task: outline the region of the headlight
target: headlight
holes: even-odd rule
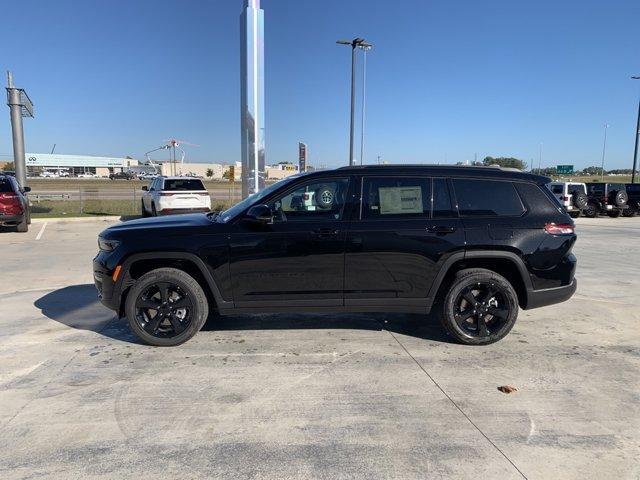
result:
[[[111,240],[105,239],[99,236],[98,239],[98,245],[100,250],[103,251],[110,252],[116,249],[120,242],[115,240]]]

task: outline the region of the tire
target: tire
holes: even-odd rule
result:
[[[149,217],[149,214],[145,207],[144,202],[145,201],[141,200],[141,213],[142,217]]]
[[[23,219],[20,223],[16,225],[16,231],[20,233],[23,233],[28,232],[28,221],[27,214],[26,212],[23,218]]]
[[[617,218],[621,215],[621,211],[619,210],[614,210],[607,212],[607,215],[612,218]]]
[[[628,196],[626,191],[622,190],[618,190],[618,191],[611,192],[612,201],[616,206],[621,207],[625,206],[627,204],[628,200]]]
[[[125,312],[131,330],[146,344],[156,346],[175,346],[183,343],[195,336],[207,320],[209,308],[207,298],[200,284],[191,276],[182,270],[171,268],[160,268],[151,271],[140,277],[128,293],[125,305]],[[185,307],[171,307],[172,303],[179,303]],[[152,308],[144,305],[158,305],[158,309]],[[164,295],[162,286],[167,286]]]
[[[583,212],[586,218],[595,218],[598,214],[598,209],[595,205],[591,204],[588,204],[585,208]]]
[[[625,217],[629,218],[635,216],[635,210],[631,208],[627,208],[622,211],[622,216]]]
[[[573,205],[579,209],[583,209],[587,206],[588,202],[588,198],[586,194],[582,192],[576,191],[572,193],[572,201]]]
[[[157,217],[158,215],[156,208],[154,203],[152,203],[152,215],[153,217]]]
[[[441,305],[441,322],[445,330],[458,341],[467,345],[487,345],[498,341],[506,336],[513,327],[517,319],[519,305],[517,295],[512,285],[502,276],[490,270],[475,268],[459,271],[450,285]]]
[[[336,199],[334,190],[328,186],[324,185],[315,190],[315,202],[318,207],[323,210],[327,210],[331,209],[334,204]]]
[[[568,213],[570,217],[575,219],[576,218],[580,217],[580,211],[572,211]]]

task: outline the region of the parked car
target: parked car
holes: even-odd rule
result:
[[[607,215],[614,218],[618,217],[624,210],[628,208],[627,204],[628,198],[625,185],[621,183],[607,183],[595,182],[587,184],[587,191],[589,208],[585,212],[585,216],[593,218],[598,215]]]
[[[150,187],[144,186],[142,187],[144,191],[141,202],[141,211],[143,216],[154,216],[178,213],[209,212],[211,207],[211,199],[202,181],[198,178],[178,177],[158,177],[151,182]]]
[[[515,324],[519,308],[531,309],[568,300],[576,290],[574,244],[576,237],[572,220],[546,186],[551,179],[533,174],[481,167],[423,166],[364,166],[306,173],[285,178],[222,212],[128,221],[105,229],[98,237],[99,250],[93,265],[95,284],[103,304],[127,318],[131,329],[147,344],[162,346],[177,345],[196,335],[211,312],[224,315],[246,313],[323,311],[370,312],[388,311],[426,314],[436,307],[445,330],[454,338],[465,344],[488,344],[503,338]],[[312,191],[315,198],[324,195],[322,208],[302,208],[291,200]]]
[[[627,216],[633,216],[640,213],[640,183],[625,183],[626,190],[628,197],[628,203],[629,209],[622,213]]]
[[[143,173],[138,175],[138,179],[143,180],[152,180],[158,177],[160,175],[156,173]]]
[[[0,225],[5,226],[14,226],[18,232],[28,232],[28,226],[31,222],[31,216],[28,199],[26,195],[30,190],[30,186],[21,189],[17,181],[13,176],[7,175],[0,175]]]
[[[563,207],[572,218],[578,218],[582,212],[589,209],[588,198],[587,193],[586,184],[577,182],[553,182],[548,185],[551,191]]]
[[[100,178],[100,176],[96,174],[92,173],[82,173],[77,175],[78,178]]]
[[[40,173],[40,177],[47,178],[56,178],[60,176],[56,173],[45,170]]]
[[[110,173],[108,177],[112,180],[124,179],[125,180],[131,180],[136,178],[134,174],[131,173],[126,171],[121,171],[123,172],[118,172]]]

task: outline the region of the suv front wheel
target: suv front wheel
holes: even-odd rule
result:
[[[518,314],[518,298],[514,289],[507,279],[493,271],[479,268],[459,270],[450,286],[442,304],[441,321],[447,332],[461,342],[470,345],[484,345],[496,342],[506,336],[514,325]]]
[[[155,346],[173,346],[181,344],[193,337],[203,326],[208,316],[208,303],[207,298],[201,286],[192,276],[181,270],[173,268],[158,268],[143,275],[137,280],[127,296],[125,307],[126,316],[132,331],[145,343]]]

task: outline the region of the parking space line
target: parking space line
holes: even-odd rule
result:
[[[36,237],[36,240],[40,240],[48,223],[48,222],[45,221],[42,226],[39,232]]]
[[[488,437],[459,405],[455,401],[437,382],[432,376],[414,356],[409,351],[391,331],[384,329],[398,344],[420,369],[451,403],[466,419],[507,461],[520,475],[523,479],[528,480],[526,476],[506,454]]]

